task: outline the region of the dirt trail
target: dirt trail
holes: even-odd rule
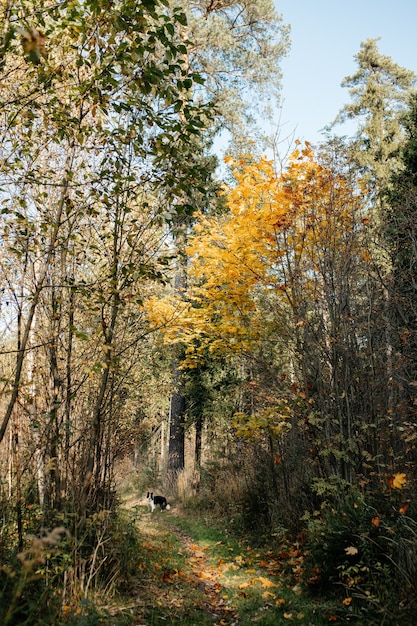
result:
[[[220,581],[221,571],[219,567],[213,566],[208,563],[207,549],[196,544],[189,535],[176,526],[172,519],[164,518],[163,523],[169,530],[179,538],[182,544],[189,555],[187,561],[196,579],[196,583],[204,593],[205,599],[205,609],[213,618],[215,625],[223,626],[228,625],[233,626],[237,626],[239,622],[236,614],[226,603],[222,595],[222,585]]]
[[[222,564],[214,565],[210,564],[209,548],[197,545],[192,538],[176,525],[176,518],[182,514],[177,508],[162,512],[157,509],[152,513],[147,511],[145,499],[132,496],[124,500],[125,508],[138,511],[137,521],[143,541],[143,547],[147,554],[148,563],[142,573],[143,581],[138,576],[137,593],[138,612],[142,615],[143,624],[147,621],[145,614],[149,603],[156,600],[161,611],[166,607],[167,615],[166,619],[171,623],[178,623],[172,621],[174,612],[179,623],[183,612],[186,624],[194,623],[190,621],[192,614],[199,615],[203,612],[208,617],[203,621],[214,626],[238,626],[239,621],[235,611],[225,602],[226,594],[221,582]],[[184,567],[180,569],[175,561],[179,552],[184,563]],[[201,624],[201,620],[194,622],[196,626]],[[173,546],[174,541],[177,545]]]
[[[129,564],[135,568],[132,578],[132,593],[135,603],[136,626],[234,626],[242,626],[255,623],[271,626],[285,625],[290,622],[304,626],[308,624],[326,624],[346,617],[346,603],[337,599],[332,603],[327,601],[324,605],[304,595],[301,582],[305,564],[305,555],[300,545],[283,540],[274,547],[262,548],[201,523],[196,519],[183,516],[180,508],[174,505],[169,511],[149,513],[146,504],[146,499],[132,496],[124,500],[124,507],[134,512],[136,525],[139,529],[140,543]]]

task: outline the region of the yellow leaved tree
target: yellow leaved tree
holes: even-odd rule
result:
[[[317,436],[317,429],[328,439],[319,445],[331,445],[333,441],[351,436],[353,426],[351,415],[346,416],[334,427],[334,406],[330,406],[328,398],[347,396],[348,391],[341,386],[336,372],[342,363],[334,350],[337,341],[345,342],[352,330],[349,300],[353,284],[358,285],[359,265],[368,263],[369,254],[363,244],[367,221],[364,214],[366,191],[357,179],[352,182],[348,171],[316,156],[308,143],[293,151],[284,170],[277,173],[272,162],[264,158],[256,160],[249,155],[238,160],[228,159],[235,179],[234,185],[224,189],[227,211],[221,216],[199,215],[189,239],[189,283],[186,298],[153,303],[152,308],[155,323],[165,327],[166,337],[170,342],[180,340],[186,347],[185,368],[196,367],[208,353],[212,357],[247,358],[274,346],[276,363],[274,389],[262,390],[252,381],[250,410],[239,410],[235,423],[238,433],[248,436],[254,432],[267,432],[270,436],[279,438],[288,431],[292,416],[290,407],[300,401],[313,402],[311,390],[316,374],[327,388],[324,405],[317,408],[321,418],[311,420],[311,439]],[[279,385],[278,379],[287,381]]]
[[[349,180],[316,162],[311,146],[307,143],[304,147],[294,151],[284,172],[277,174],[272,162],[263,158],[257,161],[247,157],[238,162],[229,159],[236,182],[235,186],[225,190],[229,212],[221,218],[201,216],[194,228],[188,249],[191,259],[190,275],[195,281],[189,292],[189,300],[192,304],[187,318],[189,337],[199,337],[199,350],[208,346],[211,353],[246,350],[255,343],[264,340],[272,330],[282,329],[283,318],[291,321],[294,329],[302,327],[308,320],[302,318],[307,297],[315,300],[324,293],[329,272],[359,252],[356,234],[359,214],[363,203],[362,196],[353,189]],[[272,314],[265,305],[266,300],[274,302]],[[189,355],[195,354],[196,347],[190,344]]]

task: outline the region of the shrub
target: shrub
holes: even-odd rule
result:
[[[417,585],[417,523],[415,513],[402,504],[400,498],[390,493],[379,492],[365,495],[352,488],[342,496],[325,500],[321,511],[307,518],[307,555],[305,580],[312,591],[342,593],[353,601],[349,604],[349,611],[367,616],[367,624],[389,624],[389,616],[396,615],[396,622],[403,611],[405,615],[412,608],[416,609]]]
[[[0,625],[5,626],[40,626],[44,624],[75,624],[84,626],[101,623],[100,619],[106,620],[106,611],[102,604],[117,593],[131,592],[132,581],[137,577],[137,560],[131,557],[139,552],[139,536],[134,517],[116,508],[116,512],[104,511],[74,523],[74,519],[68,520],[76,531],[72,534],[63,526],[37,535],[26,535],[24,549],[20,551],[10,551],[0,570]],[[117,624],[113,616],[110,623]]]

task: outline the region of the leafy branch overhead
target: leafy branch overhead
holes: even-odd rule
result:
[[[345,255],[357,254],[359,260],[366,257],[364,249],[355,248],[354,234],[362,207],[362,200],[349,180],[342,175],[336,175],[317,160],[309,144],[293,151],[284,173],[276,174],[272,163],[265,159],[258,161],[248,157],[238,162],[229,160],[237,184],[224,190],[228,211],[221,217],[200,215],[193,229],[188,249],[191,260],[189,273],[193,280],[186,300],[166,301],[165,318],[160,317],[158,324],[165,325],[170,341],[180,338],[188,344],[185,366],[191,366],[208,347],[211,354],[231,354],[248,350],[284,331],[284,320],[299,327],[309,321],[295,319],[298,302],[292,266],[303,267],[310,275],[302,288],[314,298],[325,278],[325,267],[328,242],[332,241],[341,260]],[[266,317],[261,303],[267,295],[273,294],[278,315]],[[163,316],[163,304],[159,303],[158,308]],[[151,308],[157,319],[155,302]]]
[[[121,339],[124,320],[142,317],[133,307],[140,306],[147,281],[163,280],[169,255],[162,226],[193,207],[183,201],[197,178],[205,175],[205,164],[197,164],[185,155],[193,155],[196,138],[205,130],[213,113],[210,103],[193,101],[192,90],[204,80],[185,63],[190,42],[182,36],[187,21],[183,9],[156,0],[139,4],[122,0],[109,12],[107,2],[74,2],[10,5],[5,15],[1,76],[0,108],[2,112],[1,141],[2,237],[8,257],[2,260],[3,268],[15,268],[7,276],[7,298],[16,303],[19,329],[14,370],[10,376],[11,396],[6,405],[0,429],[0,441],[4,437],[21,391],[22,380],[29,378],[33,395],[37,381],[33,372],[34,346],[48,346],[48,332],[53,333],[50,375],[61,382],[44,405],[56,418],[58,409],[66,405],[69,419],[73,388],[95,379],[99,387],[93,416],[96,451],[86,455],[98,472],[105,398],[110,375],[118,369],[118,353],[127,348],[116,341],[135,346],[148,331],[139,323],[136,337]],[[66,363],[70,373],[77,340],[91,351],[91,362],[81,367],[80,379],[58,371],[56,363]],[[40,322],[39,311],[51,307],[50,328]],[[59,344],[57,336],[65,330],[68,343]],[[85,307],[86,297],[89,301],[89,316]]]

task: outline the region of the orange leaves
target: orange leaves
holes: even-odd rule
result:
[[[402,489],[405,484],[407,483],[406,474],[404,473],[399,472],[394,475],[391,475],[388,479],[388,483],[391,488],[396,489]]]
[[[263,229],[267,225],[271,226],[286,213],[286,208],[283,202],[282,181],[275,174],[272,162],[262,157],[257,163],[250,158],[240,160],[240,167],[235,169],[233,173],[237,182],[236,186],[227,189],[226,194],[231,215],[236,218],[242,231],[247,229],[252,230],[253,226]],[[256,224],[250,224],[251,219]],[[237,219],[240,215],[241,220]]]
[[[264,587],[269,588],[274,587],[277,585],[265,577],[259,576],[257,579],[261,584]]]
[[[192,553],[192,556],[196,559],[203,559],[207,556],[206,555],[207,548],[204,548],[204,549],[197,545],[192,544],[189,549]]]
[[[257,584],[258,583],[260,583],[263,587],[268,588],[276,587],[276,584],[264,577],[260,576],[259,577],[255,577],[250,579],[247,581],[243,582],[238,585],[239,589],[245,589],[253,586]]]
[[[250,349],[251,344],[260,340],[268,330],[260,314],[257,299],[253,296],[265,288],[269,290],[277,252],[275,233],[277,223],[284,224],[289,207],[281,177],[276,176],[271,162],[265,159],[255,162],[249,157],[233,163],[236,185],[225,190],[229,213],[219,218],[201,217],[191,237],[187,251],[191,257],[190,274],[200,286],[192,288],[191,299],[195,306],[194,314],[201,323],[199,339],[208,345],[212,353],[230,353]]]
[[[161,580],[166,583],[172,583],[178,575],[178,570],[174,570],[176,571],[164,571],[162,575],[161,576]]]
[[[255,161],[252,156],[244,156],[238,161],[229,158],[236,184],[224,190],[229,212],[220,217],[201,216],[190,238],[188,252],[192,259],[190,273],[199,284],[191,294],[200,326],[200,336],[214,351],[233,352],[249,348],[267,335],[270,324],[259,305],[259,297],[266,293],[276,296],[276,307],[285,307],[292,299],[292,284],[287,279],[295,274],[288,269],[288,263],[298,263],[297,271],[304,267],[311,278],[320,271],[324,250],[328,250],[330,244],[337,249],[336,255],[342,259],[352,255],[352,245],[347,233],[354,233],[359,221],[360,199],[351,186],[350,181],[319,164],[316,160],[310,144],[299,145],[290,157],[286,170],[278,175],[274,170],[273,163],[264,158]],[[305,324],[304,320],[298,322],[299,329]]]
[[[284,172],[277,173],[272,162],[264,158],[256,159],[252,156],[244,156],[239,160],[228,159],[236,183],[223,190],[227,210],[219,216],[196,215],[196,223],[190,234],[186,251],[190,258],[187,299],[167,299],[161,303],[151,302],[146,311],[155,328],[163,328],[165,340],[170,343],[181,341],[186,347],[185,367],[195,367],[208,352],[212,357],[249,353],[282,329],[289,335],[296,332],[302,336],[310,321],[293,315],[300,297],[315,301],[323,286],[324,258],[345,266],[346,260],[355,257],[361,264],[368,253],[355,237],[358,230],[364,227],[361,195],[352,186],[349,178],[318,162],[310,145],[298,143]],[[281,437],[288,427],[284,419],[268,421],[272,437]],[[255,424],[249,426],[248,434],[252,435],[256,428]]]
[[[410,505],[409,503],[406,503],[400,507],[399,512],[403,515],[405,515],[407,512]]]
[[[396,473],[394,477],[392,485],[394,489],[402,489],[406,482],[407,482],[405,473]]]
[[[161,298],[152,296],[145,301],[143,307],[152,328],[163,332],[164,337],[167,342],[177,342],[181,340],[181,335],[186,333],[188,327],[187,323],[189,308],[189,304],[183,300],[178,298],[168,296]]]

